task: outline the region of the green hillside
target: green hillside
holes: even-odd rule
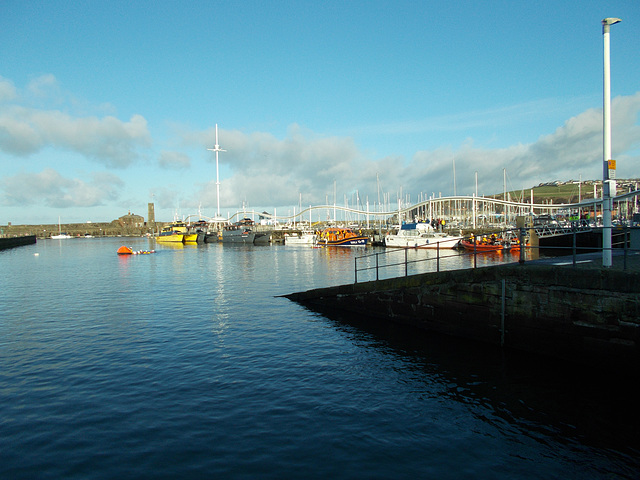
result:
[[[564,203],[576,203],[580,200],[590,199],[594,198],[594,184],[596,185],[598,198],[601,195],[602,181],[586,181],[581,184],[570,182],[555,182],[548,184],[540,185],[533,188],[534,203],[538,204],[543,203],[551,203],[555,204]],[[639,181],[637,179],[622,179],[617,181],[617,195],[637,190]],[[507,198],[513,201],[529,203],[531,200],[531,188],[523,190],[516,190],[507,192]],[[492,198],[502,199],[504,194],[500,193],[492,196]]]

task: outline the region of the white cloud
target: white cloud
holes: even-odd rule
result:
[[[37,173],[23,173],[10,177],[5,177],[0,180],[0,200],[3,206],[18,206],[39,205],[56,208],[75,207],[91,207],[103,205],[118,198],[119,192],[125,183],[118,177],[106,172],[93,173],[88,181],[63,177],[56,171],[50,168]]]
[[[327,193],[333,192],[334,179],[343,188],[357,188],[351,181],[358,178],[357,171],[365,169],[365,160],[351,138],[323,137],[302,130],[298,125],[291,125],[286,138],[281,140],[268,133],[256,132],[249,134],[238,131],[220,131],[220,146],[227,151],[219,154],[219,164],[234,172],[232,176],[221,182],[221,204],[237,206],[246,202],[250,204],[283,205],[297,204],[302,192],[307,202],[324,203]],[[215,129],[184,135],[184,141],[202,147],[215,144]],[[198,196],[202,202],[215,206],[215,177],[202,189]],[[207,158],[215,163],[215,154],[211,153]],[[327,190],[327,184],[332,188]]]
[[[453,162],[455,157],[457,194],[471,194],[475,188],[475,171],[479,174],[479,194],[491,194],[503,191],[503,169],[507,170],[508,190],[526,188],[555,179],[578,179],[581,174],[583,179],[599,179],[602,174],[602,109],[590,109],[566,121],[553,133],[542,136],[535,142],[524,145],[520,144],[500,149],[487,150],[474,147],[472,143],[465,144],[457,151],[444,154],[434,151],[417,153],[407,172],[420,172],[418,176],[410,176],[424,185],[446,185],[443,189],[448,194],[453,193]],[[637,123],[640,110],[640,92],[634,95],[616,98],[613,103],[613,150],[614,156],[626,153],[640,144],[640,127]],[[619,176],[635,177],[640,176],[640,157],[625,156],[626,165],[619,165]],[[417,182],[413,182],[412,191],[418,189]]]
[[[54,75],[46,74],[32,80],[20,93],[9,80],[0,77],[0,119],[0,151],[16,156],[28,156],[48,147],[55,149],[79,153],[88,159],[110,167],[122,168],[131,165],[139,156],[139,149],[148,147],[152,142],[146,119],[140,115],[132,115],[129,121],[123,121],[111,115],[100,117],[89,115],[75,115],[68,112],[79,107],[85,108],[84,103],[61,91]],[[104,111],[106,107],[102,105],[97,109]]]
[[[48,146],[79,153],[108,167],[125,167],[133,163],[138,157],[137,148],[150,145],[150,136],[145,118],[139,115],[133,115],[127,123],[111,116],[101,118],[93,117],[75,118],[60,111],[43,111],[17,106],[0,109],[0,149],[7,153],[20,156],[28,156]]]

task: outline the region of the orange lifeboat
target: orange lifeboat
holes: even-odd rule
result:
[[[133,254],[133,250],[129,247],[123,245],[117,250],[117,254],[120,255],[129,255]]]

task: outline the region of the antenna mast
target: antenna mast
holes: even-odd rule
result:
[[[209,148],[206,150],[214,151],[216,154],[216,183],[217,205],[217,210],[216,215],[219,219],[220,215],[220,209],[219,211],[220,203],[220,186],[219,177],[218,156],[219,152],[226,152],[226,150],[220,149],[218,142],[218,126],[217,123],[215,127],[216,129],[216,142],[214,148]]]

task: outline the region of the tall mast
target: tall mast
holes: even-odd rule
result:
[[[218,127],[217,123],[215,127],[216,129],[216,142],[214,148],[209,148],[206,150],[214,151],[216,154],[216,183],[217,205],[217,211],[216,215],[219,219],[220,215],[220,188],[219,175],[218,156],[219,152],[224,152],[227,150],[220,149],[218,142]]]

